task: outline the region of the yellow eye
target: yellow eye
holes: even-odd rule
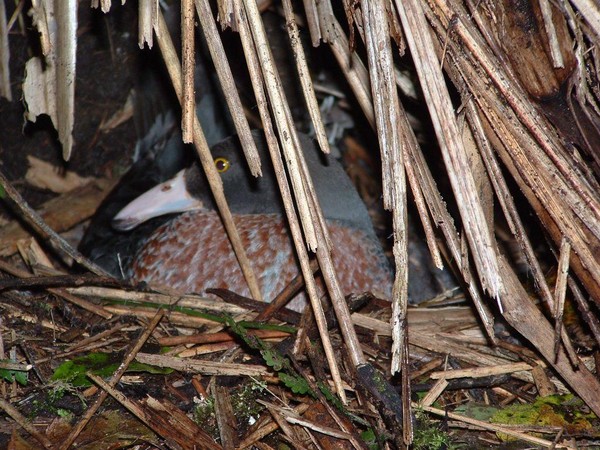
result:
[[[218,157],[214,159],[215,166],[218,172],[223,173],[230,169],[231,164],[229,160],[223,157]]]

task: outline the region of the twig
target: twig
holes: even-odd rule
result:
[[[121,338],[112,338],[102,342],[97,342],[76,347],[72,350],[64,352],[60,352],[52,354],[46,357],[35,360],[35,365],[37,366],[43,363],[54,360],[64,359],[69,357],[83,352],[87,352],[105,347],[109,347],[116,342],[121,341]]]
[[[77,17],[78,2],[74,0],[64,0],[56,3],[56,25],[58,29],[50,33],[54,38],[53,47],[50,58],[56,69],[55,73],[56,79],[51,81],[56,83],[56,119],[58,123],[55,124],[62,147],[63,160],[68,161],[72,152],[75,100],[75,85],[77,37]]]
[[[52,280],[58,278],[62,279],[67,278],[74,278],[72,276],[50,277],[36,277],[29,273],[14,267],[0,260],[0,269],[15,276],[22,278],[24,280],[3,280],[0,284],[0,291],[17,287],[28,287],[38,285],[45,288]],[[46,290],[51,293],[61,297],[64,299],[106,319],[110,319],[112,315],[102,307],[94,304],[84,299],[75,296],[63,289],[53,288],[47,288]],[[121,284],[113,279],[91,277],[85,276],[81,277],[75,276],[74,279],[78,280],[85,279],[98,279],[108,281],[108,285]],[[41,282],[37,285],[36,281],[39,281],[43,279],[50,282]],[[12,283],[23,286],[8,286]],[[79,283],[66,283],[70,286]],[[34,282],[29,284],[30,279]]]
[[[165,346],[171,346],[191,344],[199,344],[221,342],[230,341],[235,339],[233,334],[225,332],[219,332],[215,333],[206,333],[187,336],[171,336],[160,338],[158,340],[159,344]],[[262,330],[248,330],[248,335],[263,339],[284,338],[290,336],[289,332],[278,331],[274,330]]]
[[[187,359],[183,359],[179,357],[172,357],[168,356],[143,353],[137,353],[135,359],[142,363],[154,365],[158,367],[166,367],[185,372],[196,373],[212,376],[247,376],[258,377],[268,375],[272,372],[261,365],[226,363],[211,361],[206,361]]]
[[[488,376],[515,372],[532,370],[532,366],[524,362],[519,363],[494,365],[496,366],[479,367],[468,369],[459,369],[430,373],[430,378],[435,379],[439,379],[443,378],[447,379],[467,377],[475,378],[478,377],[488,377]]]
[[[543,21],[547,36],[554,69],[555,68],[564,68],[564,63],[557,35],[552,16],[552,8],[548,0],[539,0],[539,3],[542,14]]]
[[[57,287],[76,287],[84,285],[94,285],[106,287],[121,287],[123,283],[113,278],[84,275],[39,276],[30,275],[26,277],[14,279],[4,279],[0,280],[0,291],[19,289],[27,289]]]
[[[558,357],[558,353],[560,344],[560,338],[563,327],[563,319],[567,282],[569,270],[569,262],[571,250],[571,246],[567,240],[563,239],[560,248],[560,252],[554,296],[555,303],[555,308],[553,312],[555,323],[555,357]]]
[[[194,85],[195,61],[194,4],[193,0],[181,0],[182,60],[182,84],[183,88],[181,105],[182,111],[182,120],[181,124],[182,134],[182,139],[184,143],[193,143],[193,121],[196,113],[195,108],[195,94]],[[212,21],[212,15],[208,18]]]
[[[0,369],[11,371],[15,371],[28,372],[34,367],[30,364],[22,364],[14,362],[4,361],[0,361]]]
[[[448,384],[445,388],[445,391],[467,390],[472,389],[488,389],[497,386],[505,386],[510,382],[511,376],[507,374],[493,376],[480,378],[456,379],[448,380]],[[414,392],[430,391],[434,384],[430,382],[428,383],[413,383],[411,387]]]
[[[232,449],[236,447],[237,439],[237,432],[238,426],[231,402],[230,389],[223,386],[216,386],[214,390],[215,408],[215,413],[222,445],[228,449]]]
[[[253,430],[251,429],[249,434],[239,444],[238,448],[248,448],[257,443],[261,439],[278,429],[279,425],[275,422],[271,420],[265,424],[264,422],[259,428]],[[294,408],[293,411],[297,414],[303,414],[311,406],[306,403],[302,403]]]
[[[101,268],[87,259],[60,236],[49,227],[46,224],[36,211],[31,208],[19,193],[11,184],[0,170],[0,183],[16,207],[19,214],[43,239],[48,241],[54,248],[58,250],[61,257],[65,258],[65,255],[69,256],[82,266],[99,276],[109,277],[110,275]]]
[[[270,308],[270,304],[249,299],[225,289],[215,288],[213,289],[207,289],[206,292],[211,293],[218,296],[228,303],[231,303],[235,305],[241,306],[247,309],[263,312]],[[299,323],[300,319],[300,314],[287,308],[281,308],[276,312],[274,313],[274,317],[278,319],[295,325]]]
[[[447,388],[449,383],[443,376],[437,380],[427,393],[421,400],[419,403],[422,406],[431,406]]]
[[[307,107],[315,132],[316,137],[322,151],[328,154],[330,153],[329,144],[324,126],[321,117],[319,106],[316,98],[310,73],[303,48],[301,44],[300,35],[290,0],[283,0],[283,6],[287,28],[296,66],[301,84],[303,94]]]

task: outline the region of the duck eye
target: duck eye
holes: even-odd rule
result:
[[[229,160],[223,157],[218,157],[214,159],[215,166],[218,172],[223,173],[230,169],[231,164]]]

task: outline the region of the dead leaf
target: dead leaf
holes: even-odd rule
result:
[[[49,163],[32,156],[27,156],[30,166],[25,176],[25,180],[31,185],[39,188],[51,190],[56,193],[65,193],[83,186],[94,179],[91,177],[82,177],[71,171],[61,173],[57,167]]]

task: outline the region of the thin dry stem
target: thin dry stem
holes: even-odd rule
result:
[[[193,0],[182,0],[181,4],[182,56],[182,83],[183,87],[182,116],[182,138],[185,143],[193,143],[193,122],[195,114],[195,95],[194,84],[195,62],[195,44],[194,21],[194,11]]]

